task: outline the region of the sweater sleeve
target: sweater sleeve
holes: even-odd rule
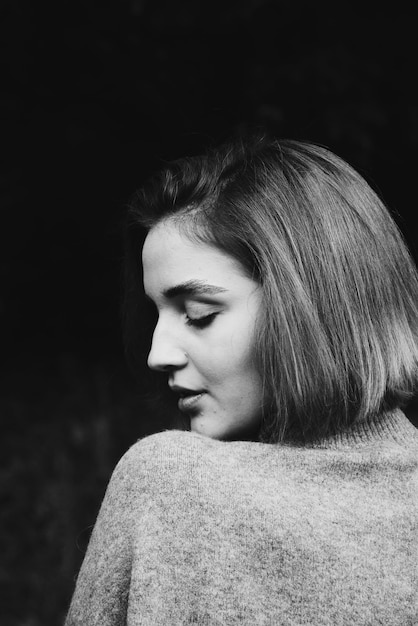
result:
[[[139,446],[134,446],[122,458],[116,467],[110,481],[92,533],[86,554],[78,576],[74,593],[65,622],[65,626],[125,626],[129,592],[132,555],[132,528],[143,481],[140,468],[136,462],[138,455],[136,451]]]

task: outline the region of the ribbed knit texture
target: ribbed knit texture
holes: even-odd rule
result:
[[[184,624],[217,625],[409,626],[418,625],[418,432],[399,410],[382,416],[379,421],[307,447],[274,445],[249,442],[220,442],[189,432],[169,431],[143,438],[124,455],[112,475],[89,545],[66,621],[66,626],[154,625],[173,626]]]

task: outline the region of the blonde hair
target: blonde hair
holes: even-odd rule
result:
[[[259,437],[261,441],[309,440],[343,430],[357,420],[368,420],[385,410],[404,405],[416,388],[418,368],[418,282],[416,269],[403,238],[390,213],[362,176],[343,160],[325,148],[308,142],[256,138],[226,144],[204,155],[174,162],[137,193],[130,207],[127,230],[127,293],[132,293],[140,233],[164,219],[175,218],[187,231],[188,235],[216,246],[238,260],[246,273],[261,284],[264,298],[263,313],[258,322],[255,357],[265,385],[265,408]],[[127,303],[126,340],[129,348],[133,316]]]

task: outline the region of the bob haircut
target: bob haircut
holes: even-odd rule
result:
[[[212,245],[238,260],[246,274],[260,283],[263,295],[263,305],[256,333],[254,357],[264,383],[265,400],[259,440],[271,443],[282,441],[312,441],[341,432],[356,422],[376,419],[381,412],[404,406],[416,389],[418,366],[418,283],[416,269],[402,236],[388,210],[366,181],[346,162],[322,146],[302,141],[270,139],[263,136],[227,143],[200,156],[182,159],[171,163],[134,196],[129,208],[126,230],[124,325],[127,356],[134,356],[139,321],[138,308],[141,289],[140,248],[147,231],[163,220],[174,220],[189,238]]]

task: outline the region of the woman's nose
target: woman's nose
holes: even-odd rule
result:
[[[174,331],[166,326],[158,323],[154,331],[153,335],[151,348],[148,356],[147,363],[149,368],[158,371],[167,371],[184,367],[187,363],[187,356],[185,352],[181,347]]]

